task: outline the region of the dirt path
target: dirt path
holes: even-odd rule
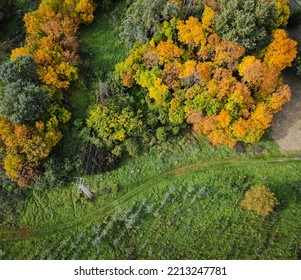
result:
[[[291,88],[292,92],[292,97],[290,102],[284,105],[283,109],[276,115],[273,121],[272,126],[273,133],[272,134],[273,139],[276,141],[282,151],[290,152],[293,151],[301,151],[301,79],[297,77],[292,73],[290,71],[286,71],[283,76],[284,76],[284,83],[288,84]],[[301,26],[298,27],[290,30],[289,29],[290,37],[296,40],[301,44]]]
[[[273,139],[276,141],[282,151],[288,151],[286,152],[295,151],[301,151],[301,79],[299,79],[295,76],[290,73],[284,73],[284,82],[290,86],[292,91],[292,97],[290,102],[284,105],[283,110],[277,113],[273,121],[272,126],[273,131],[272,134]]]

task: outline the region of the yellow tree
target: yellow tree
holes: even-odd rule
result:
[[[264,59],[265,64],[270,67],[273,67],[279,71],[281,71],[287,67],[291,66],[293,61],[297,54],[297,42],[289,38],[287,32],[283,29],[276,29],[273,34],[273,39],[267,49]]]

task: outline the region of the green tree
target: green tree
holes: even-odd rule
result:
[[[26,82],[37,84],[38,82],[37,67],[34,61],[34,60],[33,56],[27,55],[25,56],[18,56],[16,59],[7,61],[0,66],[0,80],[1,80],[6,83],[11,83],[16,82],[19,80]]]
[[[218,33],[223,39],[236,42],[245,47],[248,53],[264,48],[269,42],[271,38],[271,31],[277,20],[277,12],[273,2],[270,3],[263,0],[221,0],[220,11],[216,16],[215,21],[215,27]]]
[[[170,3],[169,1],[163,0],[136,0],[128,9],[125,17],[121,25],[121,30],[120,35],[121,39],[125,42],[127,46],[131,47],[137,41],[144,43],[148,41],[151,37],[158,34],[160,30],[160,24],[165,20],[169,20],[174,17],[178,15],[180,9],[178,5],[174,2]]]
[[[16,124],[24,123],[28,121],[36,120],[40,115],[49,105],[49,91],[45,88],[40,87],[36,71],[37,67],[32,56],[18,56],[16,59],[7,61],[0,66],[0,81],[2,81],[2,86],[0,90],[0,114],[12,122]]]
[[[48,90],[35,85],[31,83],[23,82],[19,80],[13,83],[7,84],[4,88],[2,93],[0,97],[0,114],[8,119],[15,124],[19,124],[38,119],[41,113],[47,108],[49,104],[49,100],[48,96],[49,94]]]

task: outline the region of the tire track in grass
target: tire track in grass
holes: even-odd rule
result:
[[[166,181],[169,181],[174,178],[185,176],[195,173],[203,172],[209,169],[234,168],[245,166],[250,166],[268,164],[284,164],[301,161],[301,158],[290,158],[281,157],[271,160],[258,159],[240,160],[231,159],[222,161],[212,162],[202,162],[184,165],[160,173],[146,180],[135,188],[115,200],[108,203],[99,209],[89,213],[89,214],[70,221],[61,221],[54,225],[42,227],[28,227],[4,229],[0,229],[0,240],[19,240],[43,237],[59,232],[71,230],[76,226],[92,224],[98,221],[102,218],[114,212],[117,205],[122,205],[129,202],[133,199],[145,194],[150,191],[159,184]]]

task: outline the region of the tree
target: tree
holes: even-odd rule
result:
[[[4,63],[0,66],[0,80],[1,80],[6,83],[11,83],[16,82],[20,80],[24,82],[32,83],[37,85],[38,83],[37,66],[32,55],[19,55],[13,60],[9,60]]]
[[[292,63],[296,56],[297,52],[296,45],[297,47],[297,42],[289,38],[287,32],[283,29],[276,29],[273,34],[273,41],[269,45],[265,54],[264,61],[269,67],[273,67],[279,71],[281,71],[287,67],[292,66]]]
[[[235,42],[247,49],[247,53],[260,50],[268,44],[271,38],[270,34],[277,20],[277,14],[275,6],[272,2],[270,3],[264,0],[222,0],[220,4],[220,11],[215,18],[215,27],[217,32],[223,39]]]
[[[13,50],[11,58],[13,59],[22,54],[29,54],[33,55],[38,67],[37,72],[42,83],[47,85],[54,90],[63,90],[68,88],[72,82],[78,78],[78,71],[77,67],[79,59],[77,53],[78,45],[77,32],[80,23],[89,24],[93,19],[93,12],[95,8],[89,0],[70,0],[66,1],[50,0],[43,0],[36,11],[28,13],[24,16],[24,20],[27,34],[26,39],[26,46]]]
[[[30,121],[36,120],[40,115],[49,105],[49,91],[45,88],[40,87],[38,83],[37,68],[32,56],[19,56],[12,61],[8,61],[0,66],[0,79],[4,84],[4,85],[0,93],[0,114],[12,122],[16,124],[24,123]]]
[[[184,21],[178,21],[177,23],[178,35],[178,39],[182,42],[193,47],[200,45],[204,45],[206,44],[205,31],[201,23],[197,18],[191,17],[188,20]]]
[[[16,155],[10,154],[5,158],[4,163],[4,168],[6,172],[6,173],[13,181],[17,182],[19,186],[23,187],[27,187],[33,184],[33,182],[37,179],[38,175],[38,171],[36,166],[32,164],[29,164],[22,155]]]
[[[105,107],[100,104],[90,109],[89,114],[87,120],[87,127],[91,130],[91,134],[96,134],[98,138],[100,138],[102,143],[104,144],[107,149],[112,149],[116,146],[124,142],[127,138],[132,137],[136,137],[141,133],[142,129],[142,122],[139,116],[139,111],[137,114],[130,106],[126,106],[124,103],[121,107],[114,105],[109,99]]]
[[[159,34],[160,28],[160,24],[165,20],[169,20],[172,18],[177,16],[180,8],[176,2],[172,2],[164,0],[136,0],[128,9],[125,17],[121,25],[121,30],[120,35],[121,39],[125,42],[128,47],[133,47],[134,42],[138,41],[142,43],[146,43],[149,39],[155,35]]]
[[[42,0],[37,10],[26,14],[24,18],[26,30],[26,42],[24,46],[12,51],[11,60],[0,66],[0,149],[2,153],[4,169],[9,177],[21,186],[30,186],[38,178],[41,161],[47,157],[54,146],[61,140],[63,127],[71,118],[70,112],[63,107],[64,92],[77,77],[78,69],[78,57],[77,53],[78,45],[77,32],[80,23],[89,24],[93,19],[93,12],[95,8],[92,0]]]
[[[275,195],[273,192],[271,192],[269,188],[265,186],[252,186],[245,194],[245,198],[241,201],[241,205],[245,208],[250,211],[254,211],[257,214],[265,218],[267,216],[271,213],[273,212],[275,207],[280,204]]]
[[[275,5],[277,12],[277,21],[274,27],[275,28],[284,27],[288,24],[288,20],[290,16],[290,8],[288,4],[288,0],[277,0],[275,1]],[[272,0],[267,0],[270,1]]]
[[[44,111],[49,105],[49,92],[46,88],[41,88],[31,83],[24,82],[20,80],[16,82],[8,84],[4,89],[1,97],[0,98],[0,114],[8,119],[12,122],[16,124],[24,123],[30,121],[37,120]]]
[[[76,6],[75,11],[76,12],[79,14],[80,21],[85,24],[91,24],[94,18],[93,14],[94,10],[95,9],[90,0],[80,0]]]

